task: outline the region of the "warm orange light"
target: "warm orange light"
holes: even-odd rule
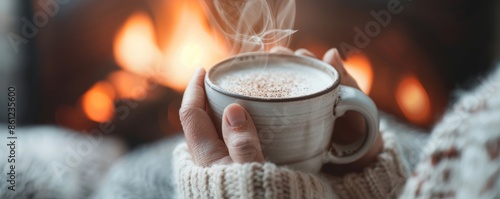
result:
[[[145,90],[147,86],[147,82],[145,78],[137,74],[123,70],[119,70],[114,72],[109,75],[107,79],[113,86],[116,92],[116,97],[122,99],[139,99],[143,97],[142,94],[145,94],[145,92],[138,92]]]
[[[121,67],[140,74],[150,75],[151,74],[146,74],[149,69],[155,65],[160,59],[160,51],[156,44],[156,39],[153,24],[149,16],[142,12],[137,12],[129,17],[126,21],[124,25],[119,31],[114,42],[114,55],[117,62]]]
[[[83,95],[82,102],[82,107],[85,114],[88,118],[94,121],[99,122],[105,122],[109,120],[113,117],[114,113],[114,99],[115,95],[114,92],[113,87],[110,83],[103,81],[98,82],[92,87]]]
[[[196,68],[203,67],[207,69],[224,58],[229,54],[225,45],[217,40],[206,21],[204,12],[198,3],[185,1],[174,5],[178,6],[176,15],[178,19],[176,25],[170,29],[175,32],[165,45],[164,67],[164,77],[165,83],[175,89],[180,91],[184,90],[188,82]]]
[[[343,61],[344,66],[349,74],[357,81],[358,85],[363,92],[367,94],[369,94],[372,86],[373,80],[373,72],[370,61],[369,60],[367,56],[361,53],[355,53],[348,57],[348,58],[344,63]]]
[[[420,124],[425,123],[427,119],[429,119],[431,112],[431,108],[429,96],[424,88],[417,78],[413,76],[408,76],[403,79],[399,84],[396,91],[396,99],[397,103],[402,111],[409,121]]]
[[[155,80],[178,91],[183,91],[196,68],[203,67],[207,69],[219,61],[226,57],[229,53],[221,39],[217,39],[206,20],[204,12],[199,3],[188,1],[180,1],[170,5],[177,7],[169,15],[172,19],[176,19],[169,28],[172,32],[168,34],[169,37],[164,44],[157,45],[154,28],[150,18],[142,12],[136,13],[130,16],[115,38],[114,49],[115,58],[118,64],[127,70],[149,77],[154,77]]]

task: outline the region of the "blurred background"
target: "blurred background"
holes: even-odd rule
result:
[[[7,104],[6,90],[9,85],[17,88],[17,121],[19,126],[49,124],[69,128],[84,133],[96,133],[92,130],[106,124],[114,124],[116,128],[111,135],[122,138],[131,147],[173,135],[181,131],[178,112],[184,88],[196,68],[202,66],[206,68],[229,56],[229,48],[210,26],[202,8],[196,0],[1,0],[0,7],[0,104]],[[395,1],[369,0],[297,0],[295,27],[298,32],[294,34],[289,48],[308,48],[319,56],[332,47],[351,49],[353,53],[343,53],[346,67],[358,81],[362,90],[374,100],[381,111],[394,115],[401,120],[426,131],[435,124],[455,97],[454,89],[466,89],[480,82],[493,65],[495,56],[500,52],[495,47],[498,19],[495,12],[496,1],[482,0],[435,1],[429,0],[401,0],[397,14],[388,12]],[[6,114],[0,114],[0,122],[6,122]],[[390,14],[390,19],[378,14],[385,12]]]

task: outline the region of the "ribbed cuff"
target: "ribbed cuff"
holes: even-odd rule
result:
[[[372,165],[364,169],[363,172],[346,174],[345,176],[339,177],[330,176],[329,178],[335,192],[340,198],[368,198],[372,199],[377,198],[384,199],[393,198],[397,198],[404,186],[406,179],[408,176],[408,169],[403,163],[393,134],[383,133],[384,146],[384,150],[378,157],[376,162]]]
[[[192,160],[185,143],[178,145],[174,153],[174,170],[180,197],[185,198],[335,198],[332,193],[328,183],[320,178],[312,175],[277,166],[271,163],[256,163],[221,165],[215,165],[205,168],[195,165]]]

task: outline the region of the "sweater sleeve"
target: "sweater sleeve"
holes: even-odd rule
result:
[[[191,158],[185,143],[180,144],[174,151],[174,172],[180,198],[385,198],[394,198],[404,184],[406,176],[404,168],[400,162],[400,158],[395,146],[394,139],[390,136],[383,136],[385,140],[385,145],[383,153],[379,155],[377,162],[367,168],[361,173],[354,173],[341,177],[335,177],[322,174],[318,175],[305,173],[277,166],[272,163],[256,163],[221,165],[214,165],[206,168],[195,165]]]
[[[319,177],[293,170],[283,167],[279,167],[269,162],[263,163],[254,163],[222,165],[215,165],[205,168],[195,165],[191,158],[185,143],[181,143],[174,151],[174,173],[180,198],[281,198],[335,198],[332,194],[327,181]]]
[[[408,168],[403,162],[400,152],[395,140],[394,134],[388,133],[383,133],[384,145],[383,151],[377,158],[376,162],[372,165],[366,168],[362,172],[356,173],[350,173],[341,177],[333,176],[329,176],[330,183],[336,194],[341,198],[378,198],[382,199],[397,198],[404,187],[408,174]]]

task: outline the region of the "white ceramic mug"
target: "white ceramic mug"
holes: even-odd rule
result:
[[[302,56],[264,53],[249,53],[230,58],[217,64],[209,70],[205,78],[205,87],[209,105],[212,111],[214,123],[220,128],[224,109],[231,103],[238,103],[246,109],[255,123],[259,136],[264,156],[267,160],[279,165],[285,165],[291,168],[308,172],[319,172],[323,164],[328,163],[340,164],[353,162],[366,154],[377,137],[379,121],[377,108],[371,99],[359,90],[351,87],[340,85],[340,75],[333,67],[326,63],[316,59]],[[293,63],[314,70],[319,70],[329,76],[334,82],[324,90],[299,97],[279,98],[264,98],[244,96],[228,92],[219,87],[212,78],[217,75],[222,75],[233,67],[265,67],[270,62],[282,64]],[[333,144],[331,141],[335,120],[349,110],[359,112],[366,120],[367,132],[363,138],[349,145]]]

